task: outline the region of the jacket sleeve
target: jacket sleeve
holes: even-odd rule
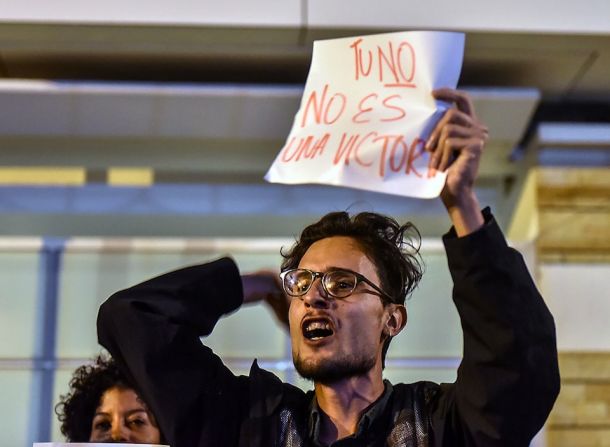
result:
[[[240,409],[248,407],[239,403],[248,397],[246,378],[234,376],[216,355],[201,343],[200,337],[210,333],[221,316],[237,309],[243,302],[242,284],[238,269],[232,260],[224,258],[207,264],[193,266],[170,272],[114,294],[100,307],[97,324],[99,342],[107,349],[130,378],[155,415],[164,435],[173,447],[199,445],[204,437],[213,442],[214,425],[222,421],[223,432],[239,434]]]
[[[508,246],[496,222],[486,208],[484,214],[486,222],[483,228],[465,237],[457,238],[453,230],[444,237],[450,270],[454,284],[453,297],[460,317],[463,330],[463,358],[454,384],[442,386],[433,416],[436,445],[449,446],[526,446],[543,425],[559,392],[559,376],[554,323],[551,315],[536,288],[521,255]]]

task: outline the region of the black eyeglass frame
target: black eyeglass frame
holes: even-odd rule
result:
[[[293,268],[280,273],[280,277],[282,281],[282,288],[287,295],[294,297],[300,297],[306,294],[311,288],[316,279],[320,277],[324,291],[330,296],[337,299],[343,299],[352,295],[360,282],[363,282],[372,288],[377,292],[382,300],[388,303],[394,303],[392,297],[360,273],[347,269],[335,269],[324,272],[319,272],[308,269],[300,268]],[[327,275],[338,272],[344,272],[354,275],[357,281],[356,281],[352,290],[346,296],[336,296],[327,289],[326,282]],[[302,293],[298,294],[291,293],[286,286],[286,275],[296,271],[305,271],[310,273],[313,277],[313,278],[309,285]]]

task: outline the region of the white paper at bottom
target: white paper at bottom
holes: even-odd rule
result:
[[[107,447],[111,445],[115,447],[132,447],[135,445],[132,443],[114,443],[110,444],[106,443],[74,443],[52,442],[45,442],[41,443],[34,443],[32,447]],[[139,447],[169,447],[168,445],[148,444],[138,444]]]

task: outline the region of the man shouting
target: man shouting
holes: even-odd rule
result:
[[[411,226],[374,213],[331,213],[304,229],[296,244],[285,254],[280,280],[266,273],[241,276],[233,261],[228,258],[171,272],[115,294],[99,309],[98,338],[138,386],[138,391],[151,408],[171,447],[284,446],[526,446],[545,421],[559,390],[559,380],[553,319],[536,289],[520,255],[507,245],[489,209],[481,210],[473,188],[488,129],[477,119],[470,98],[461,91],[442,89],[434,92],[435,98],[455,104],[437,124],[425,147],[431,153],[430,172],[447,171],[447,180],[441,197],[454,227],[443,238],[454,285],[453,299],[461,319],[465,347],[455,383],[441,385],[429,382],[391,384],[382,377],[385,355],[390,341],[406,326],[405,299],[422,277]],[[249,376],[236,377],[199,338],[211,332],[219,318],[248,302],[264,299],[272,302],[282,291],[290,302],[288,316],[294,363],[299,373],[314,382],[314,391],[304,392],[253,364]]]

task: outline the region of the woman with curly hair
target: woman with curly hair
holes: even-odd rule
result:
[[[55,410],[61,423],[61,432],[69,442],[121,442],[139,444],[161,444],[163,439],[154,416],[118,368],[114,360],[108,356],[98,355],[92,364],[86,364],[76,369],[71,380],[69,393],[61,396]]]

